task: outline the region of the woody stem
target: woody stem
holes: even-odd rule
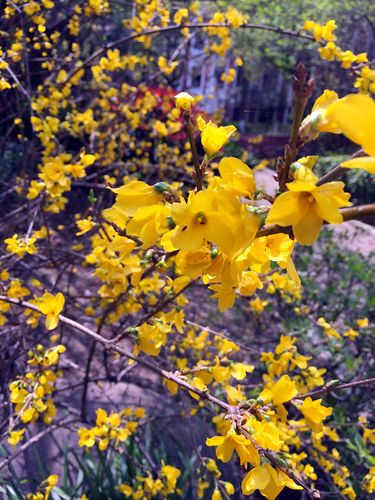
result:
[[[186,131],[189,141],[191,149],[193,162],[195,171],[196,185],[197,191],[201,190],[203,186],[203,177],[197,152],[194,134],[194,130],[191,118],[190,109],[184,112],[185,127]]]

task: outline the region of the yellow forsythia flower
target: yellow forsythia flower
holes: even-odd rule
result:
[[[240,204],[233,196],[233,200],[228,193],[223,193],[206,190],[196,194],[192,192],[189,196],[188,203],[181,202],[173,204],[171,213],[173,221],[178,225],[172,237],[172,241],[175,247],[187,251],[194,251],[199,249],[202,245],[205,239],[218,245],[229,252],[234,243],[234,235],[231,228],[235,225],[235,221],[228,215],[228,211],[219,211],[221,207],[226,207],[229,201],[235,210]]]
[[[350,94],[345,97],[334,102],[327,108],[326,115],[326,120],[330,123],[334,123],[346,137],[355,143],[361,146],[368,157],[363,157],[347,160],[340,165],[345,168],[361,168],[375,175],[375,100],[368,95],[362,94]]]
[[[38,302],[38,306],[41,312],[46,315],[46,326],[48,330],[54,329],[58,324],[58,317],[63,309],[65,303],[65,299],[62,293],[57,293],[56,297],[50,293],[46,292],[40,299]]]
[[[80,236],[86,233],[92,229],[96,225],[94,221],[92,220],[92,216],[90,216],[86,219],[77,220],[76,223],[80,231],[75,234],[78,236]]]
[[[118,188],[111,189],[116,195],[116,206],[122,210],[125,215],[129,216],[133,216],[138,208],[147,206],[158,203],[163,197],[162,193],[170,187],[165,183],[161,182],[151,186],[141,181],[134,180]]]
[[[326,120],[326,112],[328,107],[339,99],[338,95],[335,91],[329,90],[325,90],[316,100],[312,108],[312,112],[302,122],[299,133],[301,137],[304,141],[315,139],[318,137],[320,132],[340,133],[340,129],[336,124]]]
[[[7,442],[15,447],[16,447],[19,441],[23,440],[25,431],[25,429],[22,429],[18,431],[11,431],[8,438]]]
[[[304,416],[307,424],[315,432],[319,432],[322,428],[322,421],[326,418],[332,414],[332,408],[328,408],[321,405],[322,398],[314,401],[313,401],[311,397],[307,397],[299,407],[299,409]]]
[[[254,464],[259,463],[259,454],[249,439],[242,435],[237,434],[232,427],[225,436],[216,436],[206,439],[206,446],[217,446],[216,455],[218,459],[225,463],[230,461],[234,451],[236,451],[240,458],[241,465],[249,463]]]
[[[363,328],[368,327],[369,323],[369,321],[367,317],[359,319],[356,322],[358,326],[358,327]]]
[[[212,157],[216,155],[229,139],[232,134],[236,131],[236,127],[232,125],[218,127],[218,126],[210,121],[207,124],[203,118],[199,117],[197,121],[199,129],[201,130],[201,141],[204,149],[208,156]]]
[[[242,492],[246,495],[251,495],[257,488],[264,497],[271,499],[275,499],[285,486],[292,489],[299,490],[303,488],[298,485],[281,470],[277,468],[275,470],[269,463],[264,465],[259,465],[247,473],[242,482]]]
[[[341,214],[338,209],[350,205],[349,199],[351,194],[344,192],[344,183],[339,181],[331,182],[318,186],[314,184],[302,181],[296,181],[287,184],[289,191],[281,194],[275,201],[271,208],[266,221],[267,224],[277,224],[281,226],[292,226],[296,240],[303,245],[311,245],[315,242],[319,235],[324,220],[330,223],[342,223],[343,219]]]
[[[270,388],[272,402],[276,407],[290,400],[297,395],[298,391],[296,386],[294,382],[293,382],[288,375],[284,375]]]
[[[255,182],[252,170],[244,163],[240,160],[234,157],[224,157],[220,162],[218,167],[222,182],[223,187],[237,196],[253,197],[255,189]]]

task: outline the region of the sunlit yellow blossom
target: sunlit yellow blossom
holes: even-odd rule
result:
[[[272,403],[276,406],[278,406],[288,401],[297,395],[298,391],[296,386],[294,382],[290,378],[288,375],[283,375],[270,389]]]
[[[151,205],[143,207],[137,209],[132,219],[127,226],[127,234],[139,237],[143,241],[142,248],[147,248],[154,244],[160,235],[168,231],[168,217],[171,211],[165,205]]]
[[[171,213],[173,221],[178,225],[172,237],[173,244],[178,248],[187,251],[193,251],[198,249],[203,243],[205,239],[218,245],[226,251],[229,251],[234,243],[234,236],[232,229],[234,222],[225,208],[231,203],[231,211],[239,209],[239,203],[234,197],[230,198],[228,194],[206,190],[196,194],[191,193],[189,197],[188,203],[183,202],[173,204]]]
[[[301,181],[296,181],[287,184],[289,191],[281,194],[275,201],[271,208],[266,221],[269,224],[277,224],[283,226],[292,226],[294,234],[298,242],[304,245],[311,245],[315,242],[319,235],[324,220],[330,223],[343,223],[343,218],[338,209],[350,205],[349,199],[351,194],[344,192],[344,183],[337,181],[324,184],[319,186]]]
[[[301,137],[304,141],[309,140],[316,139],[320,132],[340,133],[341,131],[337,124],[333,123],[326,118],[327,113],[327,109],[332,103],[336,102],[339,98],[337,93],[331,90],[325,90],[316,100],[313,106],[311,114],[304,119],[301,125],[299,133]]]
[[[375,134],[375,100],[367,94],[350,94],[342,98],[335,101],[328,106],[326,113],[326,119],[328,123],[336,127],[349,139],[353,142],[361,146],[366,153],[371,156],[375,156],[375,144],[374,140]]]

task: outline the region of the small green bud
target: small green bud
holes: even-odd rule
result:
[[[294,162],[291,164],[290,171],[293,176],[294,175],[302,165],[298,162]]]
[[[172,217],[170,216],[168,216],[167,219],[167,224],[169,229],[171,230],[175,228],[176,226],[175,222],[174,222]]]
[[[211,259],[215,260],[214,259],[218,256],[218,249],[216,245],[212,245],[210,255]]]
[[[150,250],[147,250],[144,256],[144,260],[147,262],[153,261],[152,260],[154,252],[154,250],[152,249],[148,249]]]
[[[153,187],[153,188],[157,193],[161,194],[166,191],[169,191],[170,189],[170,187],[168,183],[164,182],[157,182]]]
[[[88,200],[90,204],[90,205],[94,205],[96,203],[97,199],[95,196],[94,192],[95,191],[91,188],[89,192],[88,199]]]
[[[271,463],[269,459],[264,456],[261,456],[260,464],[263,465],[270,465]]]

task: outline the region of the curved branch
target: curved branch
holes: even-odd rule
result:
[[[107,339],[81,324],[63,315],[59,315],[59,320],[63,323],[68,325],[80,331],[95,340],[106,348],[142,365],[152,371],[158,374],[164,378],[175,383],[182,388],[218,406],[228,412],[234,413],[236,412],[236,408],[229,404],[204,391],[199,390],[173,373],[163,369],[146,360],[139,357],[119,346],[112,340]],[[0,301],[8,302],[39,313],[42,314],[38,307],[28,302],[7,297],[8,296],[0,295]]]
[[[367,385],[375,385],[375,377],[372,378],[354,381],[347,383],[337,385],[333,383],[331,385],[327,385],[317,390],[309,392],[305,394],[299,395],[292,399],[304,399],[308,397],[317,397],[322,396],[331,392],[334,392],[338,390],[343,390],[362,386]]]
[[[336,166],[330,171],[320,178],[317,182],[317,186],[333,181],[339,178],[345,174],[349,172],[347,168],[340,167],[342,162],[340,164]],[[363,156],[364,156],[364,154],[363,149],[361,149],[357,151],[349,158],[352,159],[357,158]]]
[[[165,27],[160,27],[139,33],[135,33],[121,38],[115,41],[106,44],[105,46],[98,49],[92,54],[85,59],[82,63],[69,73],[66,79],[62,84],[63,85],[69,82],[71,78],[81,70],[92,62],[98,57],[104,54],[109,50],[126,43],[141,37],[176,31],[185,28],[192,29],[215,28],[225,28],[229,29],[233,28],[229,25],[221,23],[211,24],[207,21],[202,23],[192,23],[172,25]],[[282,35],[301,38],[306,40],[316,42],[313,36],[298,31],[284,30],[280,28],[267,25],[255,24],[248,23],[241,26],[238,28],[267,31]]]

